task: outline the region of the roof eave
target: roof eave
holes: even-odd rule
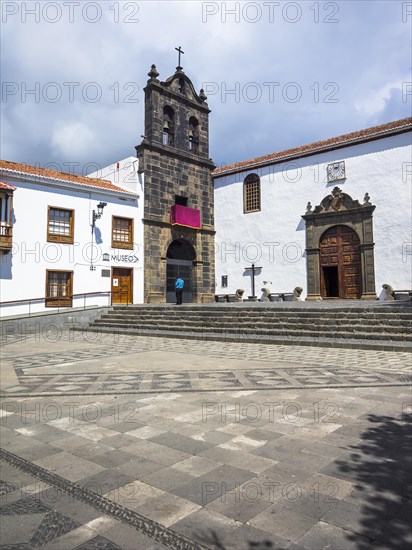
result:
[[[14,170],[6,168],[0,168],[0,174],[10,177],[13,180],[20,180],[59,187],[66,189],[93,192],[105,195],[127,198],[131,200],[136,200],[139,198],[139,194],[127,191],[110,189],[74,182],[70,180],[57,179],[39,175],[40,174],[31,174],[26,172]]]
[[[250,163],[243,166],[235,167],[220,171],[214,175],[212,172],[212,178],[215,178],[245,171],[255,168],[263,167],[284,162],[285,161],[314,155],[344,147],[347,147],[361,143],[387,137],[391,135],[400,134],[412,130],[412,124],[406,124],[401,126],[384,130],[374,133],[356,137],[349,140],[346,140],[309,149],[265,160]]]

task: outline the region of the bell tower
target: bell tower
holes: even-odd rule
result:
[[[198,93],[180,65],[180,56],[183,52],[179,46],[179,61],[175,73],[163,82],[158,80],[159,74],[155,65],[151,66],[145,92],[145,131],[141,144],[136,147],[140,170],[143,174],[145,192],[144,209],[145,303],[174,302],[174,280],[180,275],[185,281],[183,303],[192,302],[198,303],[214,301],[215,285],[214,260],[214,213],[212,171],[215,167],[209,156],[208,116],[210,112],[203,89]]]

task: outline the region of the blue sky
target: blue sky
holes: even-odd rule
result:
[[[54,166],[64,171],[90,172],[135,153],[134,146],[140,143],[144,127],[144,87],[151,64],[156,63],[162,81],[174,73],[177,62],[176,45],[183,48],[182,66],[197,90],[205,88],[210,109],[210,154],[216,165],[220,166],[402,118],[412,114],[411,51],[412,1],[265,2],[141,1],[53,1],[21,2],[2,0],[2,49],[1,158],[31,164]]]

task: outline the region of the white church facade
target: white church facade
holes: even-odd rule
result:
[[[24,315],[53,309],[99,306],[106,306],[112,303],[143,303],[143,272],[144,268],[143,241],[143,188],[135,168],[136,159],[131,157],[106,170],[107,179],[79,176],[13,162],[0,161],[0,316]]]
[[[214,172],[216,244],[216,295],[233,295],[237,289],[244,289],[244,296],[260,296],[262,287],[274,294],[291,293],[297,286],[303,289],[302,298],[316,300],[328,298],[355,299],[376,299],[385,283],[398,290],[411,289],[412,245],[411,241],[412,117],[346,135],[218,168]]]

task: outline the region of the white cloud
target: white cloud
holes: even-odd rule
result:
[[[385,83],[386,84],[377,90],[368,91],[367,95],[355,101],[355,106],[359,113],[369,116],[378,115],[383,111],[394,90],[402,91],[403,83],[407,81],[407,79]]]
[[[88,22],[82,12],[83,2],[75,8],[73,22],[69,20],[67,6],[59,22],[49,23],[41,12],[39,23],[29,14],[24,23],[22,10],[37,5],[42,11],[47,3],[37,2],[13,3],[21,12],[9,16],[2,26],[3,81],[16,84],[18,92],[3,100],[9,140],[2,143],[3,155],[11,160],[29,162],[92,160],[106,166],[121,156],[132,154],[144,127],[144,89],[150,64],[156,63],[162,81],[173,74],[177,61],[176,45],[184,49],[182,65],[198,91],[204,82],[216,83],[219,92],[209,95],[211,150],[215,163],[231,162],[363,128],[410,114],[412,97],[402,101],[399,89],[410,66],[410,25],[402,23],[402,0],[382,1],[290,2],[300,7],[300,18],[294,22],[296,8],[283,12],[285,3],[274,3],[273,20],[268,7],[262,8],[262,18],[252,23],[256,7],[268,4],[251,2],[246,15],[244,2],[169,1],[138,1],[134,2],[100,2],[102,16],[96,23]],[[62,99],[55,103],[31,95],[24,97],[24,87],[31,89],[38,82],[41,90],[52,81],[62,86]],[[262,87],[262,96],[257,102],[249,101],[246,94],[222,96],[222,88],[233,89],[238,83],[242,91],[252,81]],[[86,100],[81,90],[91,82],[96,82],[102,93],[97,104]],[[298,102],[291,102],[283,92],[290,82],[298,83],[302,95]],[[338,89],[335,102],[328,102],[326,83],[334,83]],[[77,82],[74,99],[70,100],[65,82]],[[240,20],[229,13],[224,17],[224,9],[240,9]],[[279,82],[270,98],[268,82]],[[205,5],[217,13],[205,18]],[[47,16],[53,18],[53,6]],[[94,17],[91,7],[87,17]]]
[[[56,154],[64,158],[69,158],[82,159],[95,149],[94,143],[96,139],[95,132],[83,123],[76,122],[64,125],[54,130],[51,140],[51,144]]]

